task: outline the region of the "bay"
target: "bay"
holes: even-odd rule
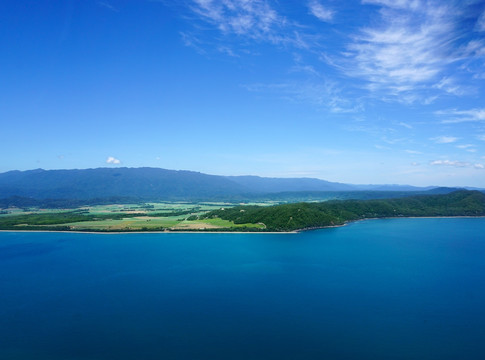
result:
[[[355,222],[344,227],[324,229],[293,234],[100,234],[0,232],[0,359],[122,359],[485,359],[485,218],[452,218],[406,219],[402,218]]]

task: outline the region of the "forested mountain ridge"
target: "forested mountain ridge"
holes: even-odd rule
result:
[[[48,170],[12,171],[0,174],[0,198],[7,198],[13,196],[29,197],[37,199],[86,199],[116,197],[128,197],[144,199],[202,199],[228,196],[249,191],[242,186],[221,176],[210,175],[189,171],[179,171],[156,168],[96,168],[98,169],[68,170]]]
[[[192,171],[182,171],[157,168],[123,168],[108,168],[61,170],[46,170],[40,169],[25,171],[11,171],[0,174],[0,199],[9,199],[17,203],[29,203],[29,199],[59,199],[82,200],[116,198],[127,198],[145,200],[181,200],[185,201],[214,200],[251,200],[268,194],[267,198],[272,197],[277,200],[284,200],[286,196],[296,200],[311,200],[313,196],[320,200],[331,198],[363,198],[359,196],[345,194],[335,197],[323,193],[351,192],[383,190],[396,192],[425,191],[431,189],[396,185],[355,185],[333,182],[312,178],[269,178],[254,176],[226,176],[210,175]],[[370,196],[361,194],[366,198]]]
[[[241,206],[213,211],[206,214],[205,218],[219,218],[232,221],[236,224],[253,223],[261,223],[265,225],[267,231],[287,231],[341,225],[349,221],[370,218],[399,217],[450,216],[485,216],[485,194],[478,191],[462,190],[443,195],[425,195],[394,199],[329,201],[317,203],[297,203],[278,205],[268,207],[252,206]]]
[[[332,182],[314,178],[278,178],[270,177],[248,176],[227,176],[226,178],[254,192],[263,193],[295,192],[306,191],[353,191],[358,190],[356,186],[337,182]]]

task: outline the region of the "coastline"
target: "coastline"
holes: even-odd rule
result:
[[[88,234],[103,234],[108,235],[131,234],[175,234],[179,233],[184,234],[192,234],[196,233],[211,234],[296,234],[307,231],[318,230],[332,228],[338,228],[343,227],[355,222],[370,220],[395,219],[437,219],[441,218],[445,219],[462,218],[485,218],[484,214],[477,216],[407,216],[385,217],[368,218],[352,220],[339,225],[333,225],[318,227],[311,227],[293,230],[291,231],[216,231],[218,230],[210,231],[199,230],[185,231],[169,230],[159,231],[161,230],[153,231],[97,231],[89,230],[85,231],[73,230],[24,230],[0,230],[0,232],[10,232],[14,233],[18,232],[27,233],[37,232],[42,233],[65,233]]]
[[[190,231],[126,231],[81,231],[75,230],[71,231],[67,230],[0,230],[0,232],[15,232],[30,233],[34,232],[45,233],[65,233],[88,234],[103,234],[108,235],[131,234],[175,234],[179,233],[186,234],[202,233],[207,234],[297,234],[300,230],[289,231],[285,232],[270,232],[246,231],[248,232],[240,231],[196,231],[198,230]]]

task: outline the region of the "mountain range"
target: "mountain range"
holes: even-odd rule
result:
[[[37,199],[95,199],[119,197],[155,200],[224,200],[248,198],[281,193],[298,193],[309,192],[313,194],[321,192],[358,192],[362,191],[411,192],[433,191],[434,187],[416,187],[405,185],[356,185],[332,182],[314,178],[274,178],[254,176],[224,176],[212,175],[191,171],[144,167],[140,168],[104,168],[61,170],[47,170],[39,169],[24,171],[12,171],[0,173],[0,198],[21,197]],[[457,188],[434,190],[440,192],[449,192]]]

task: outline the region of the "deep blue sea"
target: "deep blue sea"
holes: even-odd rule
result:
[[[0,232],[0,359],[30,360],[167,359],[279,359],[387,359],[485,359],[485,218],[455,218],[451,219],[391,219],[356,222],[344,227],[288,234],[116,234],[32,233]]]

